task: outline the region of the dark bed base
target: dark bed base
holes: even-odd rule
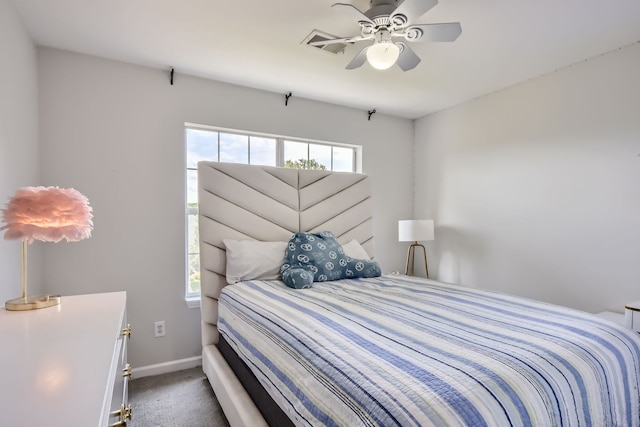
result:
[[[269,426],[295,426],[292,422],[277,404],[273,400],[256,378],[244,362],[238,356],[228,343],[227,343],[221,335],[217,346],[222,355],[233,371],[259,410]]]

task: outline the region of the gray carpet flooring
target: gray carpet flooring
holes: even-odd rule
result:
[[[132,380],[129,384],[129,402],[132,406],[132,419],[126,424],[131,427],[229,427],[228,423],[206,377],[199,366],[186,370]]]

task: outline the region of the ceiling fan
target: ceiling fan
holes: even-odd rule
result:
[[[356,19],[361,29],[361,35],[350,37],[316,41],[308,44],[315,46],[323,46],[335,43],[354,43],[367,40],[373,40],[373,44],[365,47],[351,60],[345,69],[354,69],[362,66],[366,60],[375,68],[381,70],[388,69],[396,63],[404,72],[416,67],[422,61],[409,46],[406,42],[426,41],[431,42],[451,42],[456,40],[462,32],[460,23],[413,24],[412,22],[424,14],[438,3],[438,0],[405,0],[397,7],[398,0],[371,0],[371,8],[364,13],[351,4],[337,3],[332,6],[339,8]]]

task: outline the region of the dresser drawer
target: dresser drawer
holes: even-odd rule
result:
[[[127,323],[125,314],[120,328],[121,332],[116,342],[110,374],[110,382],[113,386],[108,391],[104,398],[110,397],[109,401],[105,401],[105,408],[109,407],[109,412],[103,415],[103,426],[126,425],[127,419],[130,419],[131,409],[128,403],[128,385],[131,375],[131,367],[127,359],[127,348],[131,333],[131,326]]]

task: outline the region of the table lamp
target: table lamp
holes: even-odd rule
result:
[[[433,220],[400,220],[398,223],[398,233],[400,242],[413,242],[408,248],[406,265],[405,268],[405,274],[409,275],[409,265],[411,262],[411,275],[414,276],[415,256],[415,250],[418,246],[423,250],[426,273],[426,277],[429,278],[428,267],[426,253],[426,249],[424,245],[417,243],[420,241],[425,241],[434,240],[434,224]]]
[[[27,291],[27,245],[36,240],[48,242],[58,242],[65,238],[68,242],[81,240],[90,237],[93,228],[92,211],[87,198],[75,189],[63,189],[56,187],[26,187],[18,190],[2,211],[2,220],[5,224],[0,230],[5,230],[4,238],[8,240],[22,240],[22,297],[10,300],[5,303],[5,309],[13,311],[39,309],[60,304],[60,296],[44,295],[28,296]]]

